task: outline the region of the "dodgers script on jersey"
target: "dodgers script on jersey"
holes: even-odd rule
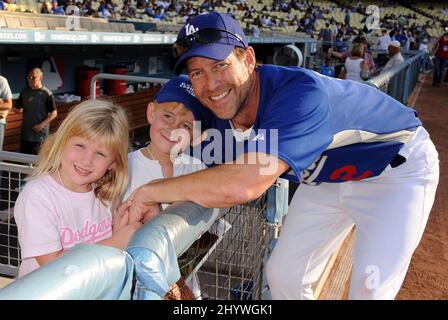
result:
[[[396,157],[403,144],[407,142],[421,123],[413,109],[407,107],[380,91],[363,83],[326,77],[315,72],[301,68],[292,68],[267,65],[258,68],[260,80],[260,98],[256,121],[244,141],[225,133],[233,130],[230,121],[211,117],[204,119],[203,127],[216,129],[223,134],[221,139],[210,139],[202,144],[202,150],[212,149],[210,145],[222,144],[218,150],[233,150],[233,159],[223,159],[223,162],[235,159],[242,152],[264,152],[274,155],[286,162],[292,169],[282,177],[298,182],[313,184],[324,182],[335,183],[363,179],[379,175]],[[212,162],[202,159],[208,165],[217,165],[220,161]]]

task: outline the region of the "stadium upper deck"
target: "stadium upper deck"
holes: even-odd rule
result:
[[[138,25],[144,23],[151,24],[153,30],[170,31],[176,32],[189,16],[212,10],[229,13],[246,24],[248,28],[257,28],[261,31],[294,32],[310,17],[313,22],[311,33],[316,33],[325,26],[326,22],[330,21],[337,24],[345,24],[347,9],[349,13],[350,26],[355,29],[362,30],[369,15],[375,15],[376,11],[367,14],[367,6],[372,5],[378,6],[379,22],[379,27],[392,28],[398,23],[408,29],[417,26],[424,26],[430,37],[438,37],[442,34],[444,25],[448,23],[448,13],[444,4],[429,2],[400,5],[395,1],[326,1],[320,0],[312,1],[274,1],[270,0],[204,1],[129,1],[130,5],[126,5],[122,0],[105,1],[106,5],[102,6],[103,1],[93,2],[89,1],[79,2],[80,12],[99,19],[82,19],[78,31],[119,32],[136,32],[134,25]],[[57,14],[49,15],[39,15],[32,16],[22,16],[22,20],[9,17],[7,21],[0,19],[0,28],[41,28],[53,30],[59,30],[66,27]],[[11,13],[40,13],[45,3],[40,3],[36,0],[16,0],[15,3],[5,3],[5,11]],[[66,0],[59,0],[64,5]],[[128,25],[119,22],[130,22]],[[380,31],[374,29],[374,34]],[[109,24],[105,23],[110,18]]]

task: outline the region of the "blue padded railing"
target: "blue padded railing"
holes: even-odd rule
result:
[[[425,52],[413,51],[409,53],[414,54],[414,55],[408,58],[398,66],[365,82],[366,83],[386,93],[403,104],[408,105],[409,99],[417,83],[420,70],[421,61],[425,56]]]
[[[13,300],[60,300],[129,300],[131,296],[131,291],[133,275],[133,261],[126,252],[112,247],[90,244],[79,244],[59,258],[13,282],[0,290],[0,300],[8,299]]]
[[[136,232],[125,251],[110,247],[92,244],[79,244],[56,260],[49,263],[22,278],[17,280],[0,290],[0,299],[70,299],[74,300],[121,299],[157,300],[163,298],[173,284],[177,282],[180,277],[180,273],[177,258],[189,248],[214,222],[220,213],[220,209],[208,209],[191,202],[180,202],[170,205],[162,214],[142,227]],[[280,180],[268,190],[269,203],[266,218],[272,224],[280,225],[287,208],[287,183]],[[134,271],[136,279],[135,290],[131,298],[132,282]]]
[[[201,234],[209,229],[219,214],[219,209],[208,209],[191,202],[181,202],[173,204],[163,211],[163,213],[149,223],[146,224],[135,233],[126,250],[134,258],[136,277],[137,281],[134,295],[134,299],[145,300],[162,299],[169,290],[171,286],[180,278],[180,273],[177,258],[184,252],[199,238]]]

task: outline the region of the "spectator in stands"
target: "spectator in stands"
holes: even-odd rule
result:
[[[426,38],[424,38],[419,45],[418,50],[425,53],[425,54],[421,59],[421,66],[420,70],[421,72],[425,72],[428,68],[429,50],[428,43],[428,39]]]
[[[327,53],[329,48],[331,48],[333,44],[333,35],[331,27],[330,29],[330,25],[327,21],[327,23],[325,23],[325,28],[321,29],[318,35],[318,40],[322,40],[323,41],[322,48],[324,53]]]
[[[19,270],[19,278],[56,259],[79,243],[94,243],[118,248],[124,250],[135,231],[142,225],[138,222],[129,222],[129,201],[116,208],[127,181],[127,159],[129,127],[125,110],[108,102],[99,100],[87,100],[76,106],[69,114],[55,133],[45,142],[39,155],[39,161],[30,181],[26,183],[15,204],[14,215],[17,225],[22,260]]]
[[[92,7],[91,1],[86,1],[83,3],[77,2],[78,6],[79,7],[80,7],[82,17],[83,16],[92,16],[96,14],[96,12]]]
[[[373,58],[371,54],[367,51],[368,46],[366,38],[362,37],[358,37],[353,40],[354,44],[358,43],[363,45],[364,49],[364,59],[369,69],[370,75],[372,75],[375,73],[376,69],[375,63]],[[348,50],[340,53],[335,51],[331,48],[330,47],[329,52],[329,53],[345,62],[345,59],[351,55],[351,50]]]
[[[366,38],[362,35],[362,31],[359,36],[352,41],[355,43],[360,43],[364,48],[364,58],[367,65],[369,69],[370,74],[374,74],[376,70],[376,67],[375,62],[372,55],[369,51],[369,44]]]
[[[157,8],[154,13],[153,18],[159,20],[165,20],[166,18],[166,14],[164,12],[165,9],[161,8]]]
[[[412,32],[410,31],[408,31],[407,34],[407,39],[403,47],[404,51],[408,51],[412,49],[415,41],[415,39]]]
[[[345,70],[346,74],[345,79],[361,82],[365,80],[368,80],[370,73],[367,63],[364,60],[364,46],[360,43],[354,43],[351,50],[351,55],[345,59]]]
[[[152,5],[149,2],[145,4],[144,11],[147,15],[151,17],[153,16],[155,11]]]
[[[0,76],[0,151],[3,150],[3,146],[6,124],[7,116],[12,107],[12,95],[10,87],[8,81],[4,76]],[[0,179],[1,177],[1,170],[0,172]]]
[[[387,53],[388,47],[391,41],[391,39],[389,35],[388,34],[386,29],[384,29],[383,28],[381,37],[379,37],[377,44],[379,50],[381,50],[381,51],[377,56],[378,63],[381,65],[385,64],[387,60]]]
[[[124,3],[122,10],[121,15],[122,16],[130,18],[135,18],[136,16],[136,10],[132,5],[131,1],[130,0],[126,0]]]
[[[344,23],[346,26],[350,26],[350,15],[349,10],[346,10],[345,16],[344,19]]]
[[[440,87],[444,76],[445,69],[448,63],[448,32],[445,32],[440,38],[437,43],[434,49],[435,54],[434,69],[434,73],[433,78],[432,85],[436,87]]]
[[[53,0],[52,4],[52,8],[51,10],[52,14],[61,15],[65,15],[65,12],[63,8],[58,6],[58,2],[55,0]]]
[[[268,284],[273,299],[314,299],[313,286],[318,280],[328,260],[348,235],[354,223],[358,232],[355,241],[349,299],[393,299],[401,287],[413,254],[421,238],[435,197],[439,174],[439,163],[437,151],[414,111],[376,88],[352,81],[342,81],[319,75],[310,70],[270,65],[257,66],[254,48],[250,46],[238,22],[225,15],[213,12],[192,18],[188,25],[198,29],[197,34],[186,34],[187,28],[181,27],[173,48],[177,61],[174,74],[181,73],[185,65],[197,99],[214,114],[201,119],[206,127],[212,128],[213,139],[207,139],[203,158],[213,167],[180,177],[157,180],[138,188],[133,195],[130,213],[145,212],[147,205],[180,201],[192,201],[206,207],[227,207],[255,201],[281,176],[301,184],[292,199],[278,240],[266,266]],[[214,29],[212,40],[199,31]],[[373,274],[374,284],[366,279]],[[214,153],[215,158],[209,159],[210,151]],[[235,140],[241,143],[235,149]]]
[[[286,23],[284,19],[285,18],[281,18],[278,25],[279,28],[284,28],[286,27]]]
[[[41,143],[46,139],[49,134],[49,124],[57,117],[57,112],[52,92],[42,85],[43,73],[39,68],[33,68],[28,72],[27,77],[28,87],[21,91],[18,99],[14,107],[23,113],[23,117],[21,131],[21,136],[20,153],[37,154]]]
[[[400,65],[404,60],[404,59],[401,53],[401,45],[399,41],[395,40],[394,40],[389,44],[388,51],[389,55],[389,59],[388,61],[381,71],[381,75],[382,74]]]
[[[390,38],[393,40],[397,40],[400,44],[401,47],[403,47],[408,39],[407,38],[405,34],[398,29],[396,29],[394,34],[393,37]]]
[[[333,18],[330,19],[330,24],[333,37],[336,37],[337,33],[338,35],[339,29],[338,27],[337,24]]]
[[[41,9],[40,13],[45,14],[51,14],[52,12],[52,4],[48,1],[44,1],[41,6]]]
[[[80,10],[78,6],[74,4],[72,0],[67,0],[67,4],[65,12],[66,15],[69,15],[80,16]]]
[[[116,16],[115,15],[116,9],[117,6],[111,1],[113,0],[105,0],[105,6],[107,10],[111,13],[112,17]]]
[[[107,19],[112,18],[112,11],[111,13],[110,8],[107,7],[105,2],[104,1],[100,1],[100,4],[97,11],[99,16]]]
[[[319,72],[321,74],[331,77],[335,77],[335,69],[334,67],[330,65],[331,61],[331,57],[328,57],[328,54],[324,61],[324,65],[320,67]]]

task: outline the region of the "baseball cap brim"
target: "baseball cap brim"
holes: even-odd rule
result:
[[[162,94],[158,96],[157,96],[156,100],[158,103],[171,102],[177,102],[182,103],[185,107],[191,111],[196,121],[200,121],[201,119],[201,110],[202,106],[201,106],[198,101],[197,103],[192,102],[192,98],[186,98],[185,96],[176,94],[177,93],[169,93],[165,94]]]
[[[224,60],[230,55],[234,48],[234,45],[219,43],[211,43],[207,44],[198,44],[194,45],[185,53],[180,57],[176,64],[174,68],[175,75],[179,75],[182,71],[184,67],[186,62],[189,58],[196,57],[202,57],[212,59],[218,61]]]

